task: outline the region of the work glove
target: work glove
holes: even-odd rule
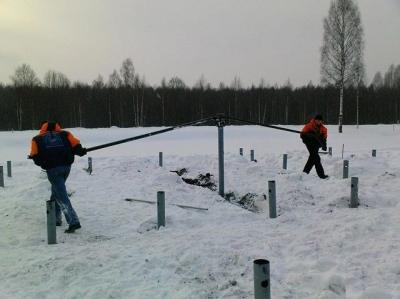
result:
[[[77,145],[73,148],[73,150],[74,154],[79,156],[81,157],[87,154],[87,149],[82,147],[82,146],[83,145],[79,144]]]
[[[82,148],[81,152],[79,154],[77,154],[81,157],[87,154],[87,149],[86,148]]]
[[[28,154],[27,159],[32,159],[34,162],[34,164],[41,167],[42,160],[40,159],[39,155],[35,155],[33,156],[29,155]]]
[[[322,143],[322,149],[323,151],[327,151],[327,144],[326,140],[323,140]]]

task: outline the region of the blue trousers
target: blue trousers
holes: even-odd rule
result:
[[[56,216],[56,221],[61,223],[61,211],[63,212],[66,220],[69,225],[79,224],[79,219],[72,205],[68,196],[65,184],[70,172],[71,166],[61,166],[46,170],[48,179],[51,184],[51,195],[50,200],[55,200]]]

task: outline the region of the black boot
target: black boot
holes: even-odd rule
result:
[[[76,223],[78,224],[69,225],[68,229],[64,231],[66,232],[64,233],[74,233],[75,231],[76,230],[81,228],[81,227],[80,223]]]

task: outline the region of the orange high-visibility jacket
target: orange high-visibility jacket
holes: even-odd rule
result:
[[[314,133],[317,138],[321,138],[322,137],[325,141],[327,138],[327,128],[321,123],[319,126],[316,122],[315,119],[311,119],[311,121],[307,123],[304,127],[301,132],[302,135],[309,133]]]
[[[80,140],[77,138],[71,133],[67,131],[65,131],[67,134],[67,138],[73,148],[79,144],[80,144]],[[28,156],[32,157],[36,156],[39,152],[38,145],[34,137],[31,142],[31,148],[30,155]],[[42,126],[39,133],[39,136],[42,136],[46,134],[48,127],[48,122],[47,122],[42,125]],[[60,125],[56,123],[54,131],[56,132],[60,132],[62,131]]]

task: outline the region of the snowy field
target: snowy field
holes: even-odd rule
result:
[[[301,173],[308,156],[305,147],[297,134],[253,126],[225,128],[225,191],[242,195],[253,193],[260,195],[256,203],[260,211],[255,213],[223,200],[216,191],[187,184],[172,170],[188,169],[186,176],[192,178],[208,172],[218,182],[217,127],[191,127],[93,152],[93,172],[90,176],[83,170],[87,165],[87,157],[77,157],[66,187],[72,193],[71,200],[81,220],[82,228],[74,234],[65,234],[66,223],[57,228],[58,245],[47,245],[45,200],[50,196],[49,184],[45,174],[27,158],[30,140],[37,131],[0,132],[0,154],[3,167],[8,159],[13,161],[13,178],[5,177],[5,188],[0,190],[0,298],[69,298],[108,298],[253,298],[253,260],[261,258],[270,260],[272,299],[400,299],[400,127],[379,125],[355,127],[345,125],[343,134],[338,134],[336,126],[328,126],[328,146],[333,147],[333,156],[323,155],[321,160],[330,179],[321,181],[313,171],[309,176]],[[160,128],[90,129],[70,129],[88,147],[149,132]],[[350,175],[359,177],[360,208],[349,209],[350,179],[342,179],[342,144],[344,144],[344,158],[350,160]],[[152,229],[156,219],[156,207],[150,204],[124,201],[129,198],[155,201],[158,190],[166,192],[166,228]],[[269,180],[276,180],[278,217],[269,220],[268,200],[263,200]],[[184,209],[167,203],[182,204],[207,208],[208,211]],[[164,167],[158,167],[158,151],[164,152]],[[282,156],[288,153],[288,170],[282,170]],[[255,150],[256,163],[249,161],[250,148]],[[371,157],[371,149],[377,149],[377,157]],[[239,147],[244,147],[244,157],[239,155]]]

